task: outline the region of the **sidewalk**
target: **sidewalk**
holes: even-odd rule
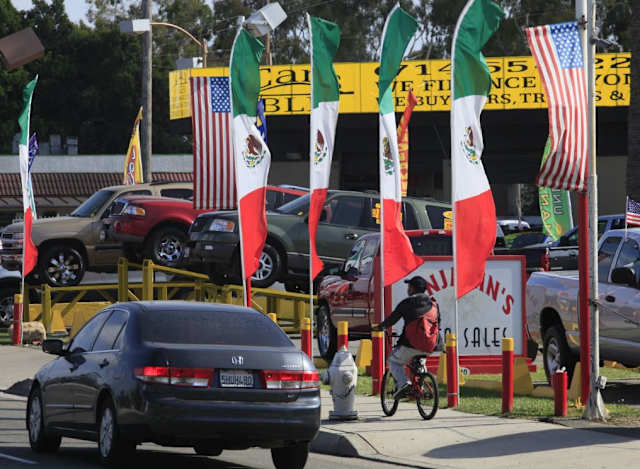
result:
[[[52,355],[44,353],[40,347],[20,347],[8,345],[2,345],[0,348],[0,391],[5,391],[18,382],[28,379],[33,379],[35,373],[45,364],[56,358]]]
[[[360,420],[353,422],[334,422],[327,420],[332,404],[329,392],[322,390],[322,431],[311,446],[313,451],[345,456],[360,457],[424,468],[504,468],[553,467],[572,468],[597,467],[602,468],[635,467],[640,457],[640,440],[596,431],[571,428],[560,425],[520,419],[511,419],[469,414],[440,408],[433,420],[423,421],[413,403],[401,403],[394,417],[384,417],[378,397],[357,396],[357,408]]]

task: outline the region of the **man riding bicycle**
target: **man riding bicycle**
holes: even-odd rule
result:
[[[405,396],[411,387],[411,382],[405,373],[404,368],[415,355],[425,355],[425,352],[412,347],[406,332],[408,324],[420,318],[432,309],[434,302],[430,296],[425,293],[427,282],[422,276],[415,276],[404,282],[408,284],[407,291],[408,297],[399,303],[390,316],[377,326],[373,326],[371,330],[380,331],[392,326],[402,318],[405,322],[402,333],[388,360],[391,373],[395,379],[398,391],[393,395],[394,399],[399,399]]]

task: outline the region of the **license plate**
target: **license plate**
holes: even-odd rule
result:
[[[251,388],[253,387],[254,383],[254,378],[252,373],[247,371],[241,370],[220,370],[220,381],[221,387]]]

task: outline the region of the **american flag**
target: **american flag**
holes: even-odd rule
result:
[[[586,81],[581,43],[576,21],[528,28],[526,30],[528,42],[542,79],[547,97],[551,146],[549,155],[542,165],[536,180],[537,185],[558,189],[581,191],[586,189],[588,143],[587,136],[587,123],[588,119]]]
[[[626,210],[626,216],[625,223],[628,225],[640,225],[640,203],[637,202],[627,197]]]
[[[233,146],[231,135],[229,83],[228,77],[191,77],[193,145],[194,163],[194,193],[193,202],[194,208],[214,210],[235,209],[237,205],[237,198],[233,152]]]

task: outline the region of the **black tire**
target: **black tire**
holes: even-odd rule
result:
[[[198,444],[193,447],[194,451],[199,455],[204,456],[217,456],[221,455],[223,451],[221,448],[209,446],[205,444]]]
[[[179,265],[182,259],[183,252],[187,237],[186,231],[174,226],[165,226],[157,229],[150,235],[146,242],[143,250],[146,257],[150,258],[155,264],[170,267],[175,267]]]
[[[28,432],[30,445],[33,451],[39,453],[50,453],[55,452],[59,449],[61,442],[61,437],[47,435],[44,423],[44,419],[41,390],[36,386],[30,393],[27,404],[26,419],[26,425]]]
[[[568,379],[570,384],[572,378],[576,362],[575,358],[572,354],[567,343],[565,335],[560,325],[554,325],[547,330],[544,335],[543,346],[543,360],[545,373],[550,384],[552,375],[559,369],[564,367],[567,372]]]
[[[439,397],[438,386],[434,377],[431,373],[427,373],[419,378],[419,383],[420,395],[415,396],[418,410],[423,419],[428,420],[432,419],[435,415],[438,409],[439,401]]]
[[[317,314],[317,337],[318,349],[320,356],[330,364],[337,350],[337,331],[335,327],[332,323],[328,306],[323,304],[318,307]]]
[[[305,442],[290,446],[271,449],[272,460],[276,469],[303,469],[307,460],[309,452],[309,443]]]
[[[8,327],[12,324],[13,318],[13,306],[14,294],[19,293],[19,289],[11,287],[0,288],[0,327]]]
[[[46,250],[39,261],[40,270],[43,281],[52,286],[74,286],[80,283],[86,271],[86,262],[82,254],[76,249],[68,245],[53,245]]]
[[[101,463],[108,466],[114,465],[118,465],[135,451],[135,443],[126,440],[121,437],[117,421],[115,409],[110,399],[108,399],[103,402],[98,415],[98,448]]]
[[[380,398],[383,411],[385,415],[390,416],[394,415],[397,410],[399,401],[394,399],[393,397],[397,390],[396,382],[389,369],[387,369],[382,380]]]
[[[279,279],[282,263],[280,253],[272,245],[265,243],[260,259],[259,265],[256,271],[251,278],[251,285],[257,288],[267,288],[274,284]]]

